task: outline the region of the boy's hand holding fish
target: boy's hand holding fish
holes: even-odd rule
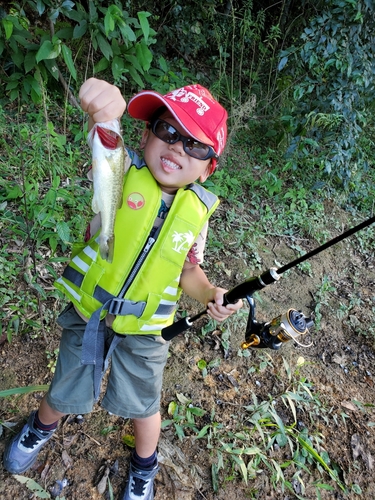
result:
[[[120,89],[107,82],[93,78],[89,78],[81,87],[79,94],[82,109],[89,114],[89,130],[91,129],[94,123],[109,121],[122,116],[126,108],[126,102],[121,94]]]

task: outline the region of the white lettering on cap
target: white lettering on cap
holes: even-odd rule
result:
[[[218,131],[217,135],[218,149],[217,153],[219,156],[221,152],[224,148],[225,133],[223,128],[222,128]]]
[[[183,88],[173,91],[164,97],[172,100],[176,102],[179,101],[184,103],[188,103],[190,101],[197,105],[196,111],[198,115],[203,116],[205,112],[211,108],[202,100],[203,99],[194,93],[186,90]]]

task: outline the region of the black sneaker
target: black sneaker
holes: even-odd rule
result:
[[[154,490],[153,486],[155,477],[159,469],[158,464],[150,470],[142,470],[136,467],[130,462],[129,475],[128,482],[122,500],[154,500]]]
[[[35,411],[30,414],[28,421],[23,428],[20,433],[15,436],[8,444],[4,452],[3,461],[5,469],[11,473],[16,474],[22,473],[29,469],[36,460],[38,454],[43,445],[51,438],[56,429],[49,431],[42,431],[34,427],[34,417],[37,411]]]

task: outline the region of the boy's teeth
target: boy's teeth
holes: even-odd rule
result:
[[[173,169],[178,169],[181,167],[175,163],[171,161],[164,158],[163,159],[164,163],[169,167]]]

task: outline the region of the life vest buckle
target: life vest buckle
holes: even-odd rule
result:
[[[111,301],[108,308],[108,313],[114,315],[124,316],[129,315],[133,315],[137,317],[137,318],[141,317],[146,306],[146,302],[142,301],[136,302],[126,299],[118,298],[114,297]]]

